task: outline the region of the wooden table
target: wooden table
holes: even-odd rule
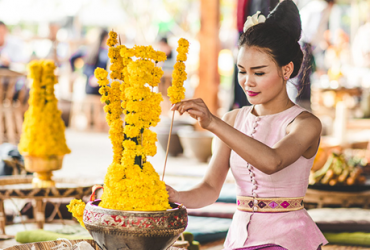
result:
[[[370,208],[370,190],[355,192],[332,191],[328,191],[313,189],[309,188],[306,193],[304,200],[305,203],[312,203],[317,204],[317,208],[321,208],[327,206],[335,206],[346,207],[355,206],[365,208]]]
[[[32,200],[34,208],[34,220],[29,222],[36,222],[39,229],[42,229],[46,220],[45,217],[45,208],[46,202],[51,202],[54,206],[54,210],[47,220],[52,221],[57,213],[61,219],[62,217],[59,210],[60,198],[71,198],[81,199],[85,196],[90,196],[92,191],[92,186],[100,183],[94,183],[94,180],[74,179],[62,179],[54,178],[57,187],[41,188],[32,188],[32,176],[19,177],[17,176],[11,176],[9,177],[2,177],[0,180],[0,234],[5,235],[5,224],[6,220],[4,206],[4,200],[13,198],[22,199],[27,199]]]

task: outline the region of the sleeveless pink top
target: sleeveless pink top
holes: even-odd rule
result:
[[[276,244],[288,249],[312,250],[316,250],[319,245],[323,245],[327,243],[326,239],[310,217],[305,209],[296,211],[275,213],[255,213],[236,210],[224,245],[225,249],[235,249],[266,244]],[[265,197],[270,198],[301,197],[305,195],[308,184],[310,170],[313,163],[314,157],[307,159],[302,156],[295,162],[282,170],[271,175],[268,175],[251,166],[251,174],[247,168],[248,163],[232,150],[230,158],[230,167],[236,181],[237,191],[237,196],[252,196],[252,189],[254,185],[258,188],[254,191],[259,198]],[[286,136],[286,128],[300,113],[306,110],[297,105],[276,114],[261,116],[256,116],[251,113],[253,106],[241,108],[236,117],[234,127],[245,134],[271,147]],[[256,184],[251,184],[254,178]]]

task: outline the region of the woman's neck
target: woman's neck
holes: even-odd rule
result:
[[[269,115],[279,113],[285,110],[290,108],[295,105],[288,97],[287,99],[261,104],[254,105],[253,114],[259,116]]]

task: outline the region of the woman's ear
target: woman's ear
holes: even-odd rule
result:
[[[293,62],[291,62],[286,65],[282,67],[282,71],[284,80],[288,80],[293,72],[294,70],[294,66]]]

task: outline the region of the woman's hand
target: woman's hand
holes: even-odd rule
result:
[[[179,199],[178,198],[179,194],[178,191],[177,191],[170,186],[166,184],[166,189],[168,193],[169,197],[169,202],[174,202],[172,203],[176,202],[179,203]]]
[[[184,101],[174,104],[171,108],[171,110],[175,111],[176,109],[180,114],[180,115],[184,114],[186,112],[193,118],[197,120],[201,127],[205,129],[209,129],[214,121],[215,121],[215,116],[211,113],[206,105],[202,99],[198,98],[199,99],[193,99]]]

